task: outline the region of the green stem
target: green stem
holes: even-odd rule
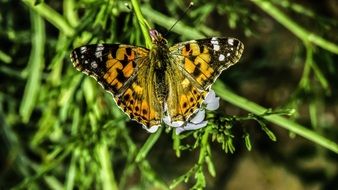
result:
[[[306,89],[309,90],[310,86],[310,75],[311,69],[310,69],[311,67],[316,77],[322,86],[324,90],[328,93],[330,93],[330,91],[329,84],[324,75],[318,67],[316,63],[314,63],[313,52],[313,48],[310,43],[304,43],[306,50],[306,57],[304,69],[302,77],[300,83],[301,87]]]
[[[68,24],[68,22],[64,19],[65,18],[45,3],[40,3],[40,4],[35,6],[34,4],[35,0],[23,0],[23,4],[24,3],[38,14],[44,18],[57,28],[67,36],[71,36],[75,33],[74,29]]]
[[[201,166],[204,162],[205,159],[207,155],[207,151],[209,144],[208,145],[208,140],[209,134],[211,130],[211,127],[207,127],[206,130],[205,130],[201,140],[201,147],[199,155],[198,164]]]
[[[306,49],[306,56],[305,63],[302,76],[300,82],[300,87],[306,89],[307,91],[310,87],[310,78],[311,66],[313,63],[313,53],[312,48],[307,45],[305,45]]]
[[[141,11],[139,1],[137,0],[131,0],[132,5],[136,16],[141,28],[141,30],[145,39],[146,45],[147,48],[151,48],[152,44],[152,41],[149,32],[149,26],[143,16]]]
[[[338,47],[335,43],[330,42],[323,38],[307,30],[295,22],[285,14],[276,7],[269,1],[265,0],[251,0],[251,1],[264,11],[274,18],[275,20],[279,22],[285,27],[292,32],[292,33],[305,42],[310,42],[320,47],[336,54],[338,54]]]
[[[67,0],[63,2],[63,6],[64,12],[65,17],[71,26],[75,27],[79,22],[79,19],[77,14],[76,13],[75,8],[75,4],[74,0]]]
[[[32,166],[32,168],[34,168],[36,173],[33,176],[27,177],[21,182],[17,185],[16,185],[14,189],[31,189],[32,185],[40,178],[48,175],[47,174],[47,173],[59,166],[60,166],[61,162],[74,150],[74,146],[71,145],[66,148],[67,149],[61,150],[61,148],[55,148],[53,152],[48,155],[53,157],[49,158],[51,159],[46,158],[47,162],[46,162],[40,167],[34,167],[34,163]],[[61,153],[60,155],[58,154]]]
[[[32,11],[31,10],[32,34],[33,32],[32,41],[32,47],[27,67],[24,73],[28,74],[27,82],[24,93],[23,98],[21,102],[20,109],[20,113],[25,123],[29,121],[31,114],[33,110],[36,105],[36,103],[41,85],[40,84],[41,80],[42,70],[44,66],[44,48],[46,36],[45,35],[45,27],[43,19],[39,15]]]
[[[151,21],[155,23],[168,29],[177,21],[177,19],[170,17],[169,17],[165,15],[160,12],[154,10],[149,6],[144,6],[142,7],[144,10],[144,15],[151,19]],[[187,36],[191,39],[196,39],[203,38],[206,36],[205,35],[194,28],[184,25],[184,23],[182,22],[178,22],[172,30],[172,31],[182,35],[185,36]],[[213,36],[217,36],[218,34],[213,33],[211,34],[207,34]]]
[[[118,189],[117,184],[114,177],[113,168],[111,164],[111,159],[107,144],[105,142],[101,144],[98,149],[98,153],[101,165],[101,178],[104,190],[116,190]]]
[[[2,51],[0,49],[0,61],[3,61],[4,63],[8,63],[7,64],[12,62],[12,58],[8,55]]]
[[[267,115],[269,116],[264,116],[264,120],[265,119],[286,129],[305,138],[322,146],[338,154],[338,145],[334,142],[330,140],[323,137],[299,124],[292,121],[284,117],[277,115]],[[250,112],[259,115],[266,113],[267,109],[257,104],[237,95],[229,90],[222,82],[218,81],[214,84],[213,88],[219,97],[232,104]]]
[[[160,127],[156,133],[150,135],[150,136],[147,140],[146,142],[142,147],[138,153],[135,160],[136,162],[140,162],[140,161],[144,160],[150,150],[154,145],[157,141],[160,136],[163,129],[163,127]]]

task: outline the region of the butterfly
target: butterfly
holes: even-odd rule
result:
[[[153,44],[151,49],[132,45],[120,44],[103,44],[87,45],[77,48],[72,51],[70,56],[73,64],[76,69],[92,77],[107,91],[112,94],[118,106],[132,119],[149,128],[161,125],[163,118],[169,117],[171,122],[179,122],[184,123],[201,107],[206,95],[221,72],[238,62],[244,49],[243,43],[234,38],[220,38],[214,37],[206,39],[194,40],[178,43],[170,47],[167,44],[167,40],[156,30],[153,29],[149,31]]]

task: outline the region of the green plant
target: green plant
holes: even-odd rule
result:
[[[216,179],[219,168],[216,164],[214,153],[220,150],[226,153],[235,153],[236,147],[245,145],[247,150],[253,150],[256,146],[252,143],[257,131],[252,130],[252,126],[258,126],[271,141],[277,141],[276,129],[269,127],[274,124],[287,130],[293,138],[298,135],[311,141],[337,154],[338,144],[328,139],[337,139],[336,118],[331,122],[322,122],[331,119],[321,113],[327,106],[329,115],[337,113],[337,87],[335,83],[337,70],[334,59],[338,51],[337,43],[326,40],[336,38],[325,33],[335,33],[338,21],[326,17],[316,16],[316,12],[303,5],[290,2],[286,0],[278,1],[253,0],[249,1],[195,1],[196,6],[170,32],[168,39],[171,42],[223,35],[216,28],[228,27],[242,32],[243,39],[250,38],[254,39],[259,38],[261,29],[254,24],[264,23],[266,18],[258,9],[268,14],[296,37],[298,51],[292,54],[294,63],[300,62],[302,74],[294,88],[289,86],[291,97],[269,110],[250,100],[236,94],[220,79],[212,86],[217,95],[230,106],[247,111],[236,111],[239,115],[227,115],[225,109],[207,114],[208,125],[204,128],[178,135],[169,128],[161,128],[157,133],[149,135],[137,124],[128,120],[126,116],[115,104],[110,95],[102,90],[92,79],[77,72],[70,63],[69,54],[74,47],[91,43],[125,43],[151,47],[151,41],[148,33],[149,25],[163,31],[171,27],[177,19],[171,15],[180,15],[187,6],[183,1],[164,1],[165,6],[158,5],[155,1],[148,1],[141,4],[136,0],[128,1],[117,1],[69,0],[46,3],[42,1],[26,0],[21,2],[2,2],[0,23],[3,28],[0,33],[2,43],[0,53],[0,71],[3,81],[1,85],[0,100],[1,139],[6,145],[1,153],[5,164],[0,180],[1,188],[14,187],[18,189],[127,189],[131,188],[148,189],[152,187],[162,189],[175,188],[179,186],[198,189],[215,186],[209,185],[210,176]],[[254,72],[261,68],[278,67],[278,61],[287,64],[279,59],[275,60],[249,52],[238,68],[227,78],[235,90],[250,75],[259,75]],[[213,28],[205,24],[213,16],[226,20],[221,26],[216,20]],[[245,64],[249,65],[250,60],[246,58],[250,56],[257,65],[247,72]],[[304,29],[308,22],[312,22],[317,26],[313,29]],[[298,19],[287,15],[297,14],[305,18]],[[271,60],[276,61],[276,66],[267,64]],[[175,157],[175,161],[169,160],[164,156]],[[247,49],[253,51],[249,43],[245,44]],[[29,24],[20,25],[20,19]],[[174,164],[175,170],[165,164]],[[21,15],[31,15],[26,18],[20,18]],[[309,119],[302,120],[305,114]],[[129,3],[130,10],[124,3]],[[13,175],[14,181],[9,180]],[[154,6],[162,10],[155,10]]]

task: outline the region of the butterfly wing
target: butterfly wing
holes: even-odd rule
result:
[[[169,87],[170,87],[168,99],[168,106],[169,114],[173,121],[183,121],[199,108],[211,86],[221,73],[224,70],[237,63],[241,56],[245,46],[238,40],[233,38],[214,38],[198,40],[194,40],[176,44],[169,49],[172,65],[182,72],[178,73],[173,73],[173,78],[169,80]]]
[[[176,63],[183,70],[185,75],[191,80],[201,89],[208,90],[213,83],[218,77],[222,71],[237,63],[241,56],[244,49],[244,45],[238,40],[234,38],[218,38],[214,37],[209,39],[195,40],[185,42],[177,44],[170,48],[171,54],[175,57],[179,57]]]
[[[169,92],[166,103],[167,103],[167,113],[169,116],[171,122],[178,122],[182,124],[201,106],[204,99],[206,95],[207,91],[201,88],[195,81],[191,80],[184,74],[182,69],[177,65],[172,64],[173,66],[167,69],[167,77]],[[176,58],[177,62],[180,58]]]
[[[76,69],[92,77],[106,90],[112,94],[116,102],[125,113],[133,119],[147,126],[151,126],[159,124],[161,119],[161,108],[155,103],[150,101],[157,101],[153,98],[154,94],[154,86],[146,84],[145,78],[149,63],[149,50],[144,48],[129,45],[117,44],[100,44],[96,45],[87,45],[74,49],[71,55],[71,59]]]
[[[161,124],[162,114],[162,104],[158,100],[155,94],[155,84],[150,81],[154,81],[154,73],[151,67],[145,66],[139,69],[135,78],[131,84],[126,90],[121,97],[117,102],[121,106],[122,103],[124,107],[124,111],[129,114],[131,118],[139,122],[145,126],[150,127],[157,126]],[[145,61],[147,65],[151,64],[148,58]]]

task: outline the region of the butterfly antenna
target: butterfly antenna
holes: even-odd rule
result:
[[[192,2],[191,1],[188,7],[187,7],[183,13],[183,14],[180,15],[180,16],[176,21],[167,32],[165,36],[169,33],[178,22],[187,14],[190,9],[190,8],[194,6],[194,3]]]

